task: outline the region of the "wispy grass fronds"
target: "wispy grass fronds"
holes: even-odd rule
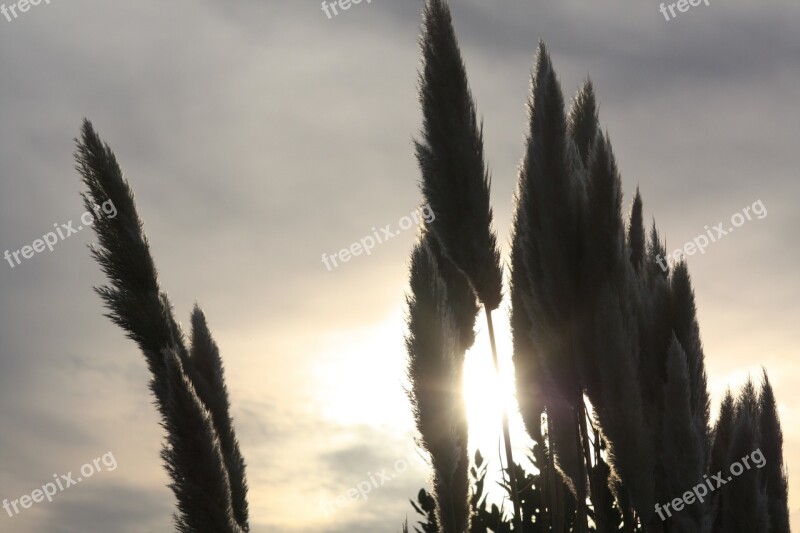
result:
[[[733,531],[735,511],[715,494],[708,505],[696,504],[664,524],[654,511],[655,501],[669,501],[702,478],[710,463],[712,473],[726,468],[732,460],[731,451],[759,441],[759,433],[769,433],[771,454],[782,455],[782,439],[770,387],[758,398],[750,382],[736,403],[728,395],[710,445],[709,394],[695,301],[686,263],[668,268],[666,248],[654,222],[648,236],[644,228],[642,196],[637,188],[627,220],[623,220],[621,178],[609,137],[600,131],[594,87],[588,79],[578,92],[567,117],[561,88],[545,45],[540,42],[529,95],[529,127],[515,195],[510,264],[511,324],[518,403],[525,426],[544,462],[543,517],[553,527],[566,525],[581,533],[589,530],[586,491],[587,480],[595,506],[593,520],[599,529],[624,519],[623,531],[709,531],[715,512],[720,520],[715,526]],[[483,159],[482,136],[445,0],[427,0],[422,40],[423,66],[419,88],[425,122],[417,153],[423,176],[422,191],[438,217],[429,227],[431,242],[439,246],[417,247],[415,263],[432,254],[450,258],[470,281],[485,307],[493,349],[494,341],[490,311],[496,307],[479,280],[493,279],[495,303],[500,303],[500,275],[482,275],[500,271],[489,200],[489,181]],[[775,495],[778,530],[782,528],[785,503],[785,469],[779,459],[775,471],[754,478],[760,491]],[[576,509],[571,523],[555,511],[563,509],[553,482],[556,469],[572,490]],[[757,517],[748,526],[760,531],[769,497],[755,495],[756,503],[748,508]],[[591,400],[596,420],[594,453],[592,458],[584,394]],[[465,316],[474,317],[474,307],[464,304]],[[616,509],[611,501],[609,487],[616,497]],[[543,411],[548,422],[543,433]],[[510,451],[508,430],[503,431]],[[472,341],[471,328],[465,338]]]
[[[584,270],[586,274],[588,290],[594,291],[604,282],[610,281],[613,276],[625,274],[623,267],[624,231],[621,211],[622,201],[621,180],[609,137],[599,132],[595,149],[589,167],[589,179],[587,185],[586,225],[584,235],[586,246]]]
[[[528,318],[528,332],[538,368],[545,376],[550,396],[544,399],[548,420],[554,420],[549,437],[555,448],[550,450],[567,482],[573,488],[578,508],[577,531],[588,531],[585,502],[587,475],[591,467],[583,397],[580,328],[584,307],[583,255],[585,248],[581,230],[585,222],[586,187],[588,154],[596,140],[590,131],[597,124],[591,86],[587,85],[578,96],[569,125],[565,114],[563,94],[546,47],[540,41],[529,96],[529,125],[525,152],[519,173],[514,233],[512,243],[521,259],[514,267],[527,276],[524,285],[515,280],[515,290],[524,290],[511,298],[522,305]],[[572,416],[572,427],[567,427],[564,407],[568,407]],[[523,391],[536,385],[532,382],[517,387]],[[573,132],[579,136],[574,142],[571,136]]]
[[[760,408],[758,398],[758,394],[754,383],[751,377],[749,377],[743,386],[736,403],[736,413],[737,421],[743,411],[748,411],[752,421],[756,421],[760,415]]]
[[[700,480],[705,472],[705,442],[707,435],[704,427],[697,427],[692,411],[691,394],[691,378],[687,362],[687,355],[674,334],[667,354],[667,381],[665,387],[665,410],[661,419],[662,429],[662,443],[659,458],[662,462],[661,469],[666,474],[663,485],[665,495],[680,494]],[[697,501],[680,513],[676,513],[670,522],[676,531],[703,531],[706,512],[705,505],[701,502]]]
[[[732,441],[735,421],[735,400],[729,388],[722,400],[717,420],[714,426],[711,445],[708,472],[712,475],[729,467],[728,459]],[[719,492],[713,492],[710,500],[714,522],[711,533],[724,533],[722,522],[724,514],[725,501],[721,497]]]
[[[621,506],[630,504],[644,522],[653,512],[655,486],[654,481],[655,459],[653,449],[655,420],[650,418],[639,389],[639,376],[637,360],[639,343],[637,318],[632,303],[635,287],[629,276],[621,286],[604,285],[601,289],[592,313],[595,317],[592,334],[596,341],[594,354],[597,360],[599,388],[591,398],[595,409],[595,418],[607,443],[608,462],[616,480],[614,488]]]
[[[526,259],[531,260],[525,246],[526,241],[523,236],[531,233],[532,215],[528,215],[535,202],[526,196],[537,193],[527,180],[528,176],[521,175],[515,195],[515,206],[511,243],[511,326],[514,343],[514,362],[517,379],[517,394],[522,415],[529,433],[535,440],[541,437],[540,420],[546,397],[561,393],[554,382],[552,372],[549,379],[543,373],[543,364],[538,359],[547,355],[535,352],[537,348],[531,340],[532,318],[528,309],[535,298],[537,288],[531,285],[533,279],[526,265]],[[592,82],[588,79],[576,96],[567,121],[567,133],[572,139],[579,156],[579,163],[583,170],[583,174],[587,174],[597,137],[597,110]],[[549,65],[549,58],[544,57],[537,60],[537,71],[532,83],[547,87],[544,81]],[[545,106],[549,100],[539,93],[538,105]],[[529,104],[529,113],[534,114],[535,102]],[[537,99],[535,93],[530,99]],[[544,53],[541,46],[539,54]],[[524,304],[528,298],[528,307]],[[539,82],[539,75],[544,76]],[[575,400],[570,397],[569,403]]]
[[[642,270],[644,260],[646,244],[645,243],[645,234],[643,218],[643,204],[639,188],[637,187],[629,216],[628,222],[627,241],[630,254],[630,259],[636,273],[639,274]]]
[[[103,143],[89,122],[85,120],[77,144],[76,163],[87,191],[83,196],[87,209],[110,200],[118,210],[115,218],[98,218],[93,225],[100,242],[91,252],[109,279],[109,285],[97,289],[109,312],[109,318],[124,329],[142,350],[151,373],[150,385],[168,438],[161,455],[172,480],[171,487],[177,498],[179,514],[175,518],[177,529],[183,533],[229,532],[236,533],[249,531],[243,492],[237,502],[239,513],[235,514],[229,474],[217,428],[229,426],[227,397],[217,353],[211,353],[210,334],[203,332],[204,324],[196,324],[197,341],[194,358],[190,359],[181,329],[174,318],[169,300],[159,287],[156,270],[130,188],[110,148]],[[234,468],[237,483],[244,484],[243,461],[238,464],[230,441],[233,429],[224,436],[232,458],[231,464],[242,468],[241,472]],[[198,385],[205,400],[198,396]]]
[[[551,451],[554,461],[554,465],[574,497],[579,498],[582,493],[585,498],[585,486],[580,488],[581,480],[585,477],[581,468],[583,457],[578,445],[580,441],[579,427],[576,419],[577,415],[572,405],[560,396],[556,395],[548,399],[546,408],[548,432],[551,438]]]
[[[447,292],[449,305],[460,341],[459,350],[465,352],[474,345],[476,319],[479,309],[475,294],[471,287],[467,278],[444,254],[438,240],[428,232],[424,230],[422,239],[428,247],[433,257],[437,258],[437,264],[441,277],[445,284]]]
[[[757,392],[753,381],[748,379],[735,401],[729,390],[723,400],[713,434],[709,474],[728,471],[733,463],[744,464],[743,457],[750,456],[749,468],[742,466],[742,473],[729,480],[724,489],[713,495],[712,505],[713,533],[776,532],[786,533],[790,532],[788,502],[788,490],[785,466],[782,453],[783,439],[772,387],[764,371],[761,392]]]
[[[529,103],[530,123],[525,154],[519,176],[514,233],[512,240],[513,280],[515,294],[512,298],[519,308],[513,312],[528,318],[527,333],[532,344],[527,351],[538,359],[532,363],[518,356],[517,361],[546,374],[549,395],[557,395],[573,410],[573,418],[582,411],[582,395],[578,377],[573,330],[577,317],[580,245],[578,227],[579,196],[568,154],[569,144],[563,97],[545,45],[540,43],[531,87]],[[579,492],[584,483],[573,465],[559,464],[561,471],[576,476],[569,481]],[[553,406],[556,425],[562,418],[553,398],[544,398],[546,407]],[[555,449],[554,454],[561,460],[577,456],[572,451]],[[518,392],[526,394],[538,384],[518,382]],[[526,370],[519,378],[524,379],[532,374]],[[523,273],[526,277],[523,282],[518,275]],[[556,445],[562,444],[562,439],[556,439]]]
[[[683,348],[685,353],[689,375],[689,388],[692,422],[697,433],[705,436],[703,440],[703,456],[704,466],[707,465],[709,451],[708,446],[710,431],[709,423],[710,415],[710,400],[708,391],[705,358],[700,334],[694,295],[687,265],[685,261],[681,261],[673,268],[670,280],[671,287],[672,327],[678,341]]]
[[[735,400],[729,388],[722,399],[717,419],[714,426],[712,434],[712,444],[708,471],[714,473],[725,468],[729,449],[732,438],[735,415]]]
[[[529,102],[530,127],[517,190],[517,224],[513,242],[519,249],[527,279],[521,299],[530,320],[530,335],[543,370],[554,384],[556,392],[573,405],[577,402],[577,371],[571,336],[578,306],[579,261],[581,244],[578,231],[578,196],[568,156],[567,126],[562,93],[545,46],[540,42]]]
[[[490,204],[490,179],[484,163],[482,127],[479,123],[453,26],[450,10],[445,0],[427,0],[424,10],[421,40],[422,64],[419,86],[419,96],[423,113],[422,139],[415,144],[422,176],[421,189],[436,218],[428,226],[441,245],[444,253],[467,276],[481,301],[489,311],[496,309],[502,300],[502,271],[496,237],[492,225],[493,214]]]
[[[664,433],[666,428],[662,422],[670,406],[665,398],[668,380],[668,353],[673,335],[671,308],[671,293],[668,274],[658,265],[657,258],[665,256],[665,245],[662,241],[654,221],[647,244],[641,276],[636,279],[639,291],[638,314],[640,329],[639,366],[639,389],[642,396],[646,419],[655,422],[650,447],[655,457],[655,468],[653,472],[655,483],[655,501],[666,501],[673,496],[669,486],[673,471],[668,459],[664,439],[672,437]],[[661,520],[651,512],[648,514],[656,524]]]
[[[502,302],[502,269],[490,201],[490,176],[484,161],[482,125],[479,121],[453,25],[451,12],[446,0],[426,0],[423,14],[422,33],[420,40],[422,63],[419,82],[419,96],[423,117],[421,139],[414,143],[422,177],[420,184],[425,200],[436,215],[428,224],[427,228],[440,245],[442,254],[464,273],[484,308],[494,364],[498,377],[500,373],[491,312]],[[514,468],[506,469],[509,475],[517,529],[521,529],[520,517],[521,511]],[[514,464],[507,413],[502,413],[503,432],[507,464]]]
[[[646,251],[642,272],[643,276],[639,285],[639,294],[640,352],[640,385],[649,419],[656,420],[660,417],[664,407],[663,394],[663,385],[666,381],[666,355],[672,334],[672,325],[670,319],[670,288],[667,275],[656,262],[656,258],[659,254],[664,255],[664,245],[661,241],[657,228],[653,222]]]
[[[183,367],[179,356],[173,349],[162,352],[165,359],[165,377],[169,391],[164,411],[166,415],[162,425],[167,433],[167,444],[161,454],[173,482],[170,486],[177,497],[179,514],[175,517],[177,529],[180,533],[221,532],[243,532],[234,516],[229,478],[219,438],[211,414],[198,396],[194,387]]]
[[[573,140],[583,166],[588,169],[590,167],[590,163],[599,131],[599,123],[596,99],[593,84],[588,78],[578,92],[573,102],[568,119],[569,136]]]
[[[770,532],[766,489],[760,480],[762,469],[750,467],[731,481],[720,494],[722,501],[722,530],[726,533],[766,533]],[[736,417],[727,464],[730,465],[753,453],[759,446],[757,434],[757,419],[754,415],[748,387],[744,387],[738,403]]]
[[[211,414],[230,481],[232,506],[238,524],[248,524],[247,486],[244,459],[241,453],[230,413],[229,395],[225,384],[223,364],[218,347],[213,339],[204,314],[199,306],[195,306],[191,316],[192,330],[189,363],[194,368],[193,383],[198,396]]]
[[[759,401],[758,432],[760,436],[760,448],[766,461],[762,476],[762,487],[766,492],[770,525],[770,532],[779,533],[786,533],[790,532],[788,505],[788,481],[786,469],[783,459],[783,436],[773,389],[765,369]]]
[[[665,268],[659,265],[658,258],[660,257],[664,258],[667,254],[666,249],[666,245],[661,238],[654,219],[652,224],[647,245],[645,260],[645,272],[651,283],[655,283],[658,279],[666,279],[669,274],[669,267]]]
[[[582,385],[592,398],[600,395],[600,362],[597,352],[597,344],[602,344],[605,333],[594,328],[591,323],[601,318],[596,314],[608,312],[593,305],[603,286],[609,285],[620,288],[628,274],[624,256],[624,231],[621,209],[622,202],[621,181],[610,141],[601,133],[597,131],[588,163],[587,198],[586,206],[582,213],[582,228],[583,250],[582,281],[584,289],[582,293],[583,307],[578,313],[581,325],[578,329],[579,348],[578,357]],[[592,93],[580,92],[577,100],[595,114]]]
[[[443,278],[436,253],[424,238],[415,248],[411,256],[410,275],[411,292],[408,298],[408,333],[406,344],[409,358],[408,373],[411,386],[409,394],[422,448],[429,454],[433,471],[433,493],[437,503],[437,518],[443,533],[464,533],[470,528],[468,465],[468,436],[466,412],[462,396],[464,355],[462,335],[455,321],[447,284]]]
[[[84,121],[77,147],[76,160],[77,168],[88,191],[82,196],[87,210],[92,211],[92,206],[111,200],[117,209],[117,217],[99,217],[92,226],[99,238],[99,247],[92,247],[92,253],[111,283],[97,290],[109,310],[108,317],[128,333],[146,355],[151,372],[156,376],[163,365],[161,351],[169,347],[175,347],[183,361],[186,356],[182,333],[174,318],[169,301],[158,285],[157,274],[146,237],[135,207],[133,194],[110,148],[102,142],[88,121]]]
[[[522,299],[531,291],[529,284],[529,279],[523,260],[519,234],[526,227],[525,212],[519,208],[515,211],[512,227],[510,266],[510,295],[511,299],[510,318],[513,352],[512,356],[515,370],[516,394],[521,416],[529,435],[540,447],[544,446],[542,427],[542,415],[545,409],[546,398],[556,394],[550,381],[543,371],[539,359],[540,355],[535,352],[535,347],[530,335],[531,319]],[[515,203],[519,205],[518,196]]]
[[[543,339],[546,331],[552,331],[551,335],[567,336],[562,328],[568,327],[577,308],[580,247],[578,219],[579,199],[574,175],[570,170],[566,119],[562,92],[544,43],[540,43],[529,98],[529,110],[530,122],[526,149],[519,177],[517,208],[523,211],[525,225],[518,233],[531,291],[524,300],[533,323],[535,339]],[[571,381],[574,369],[568,362],[569,358],[548,354],[556,381]]]

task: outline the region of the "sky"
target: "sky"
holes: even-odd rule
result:
[[[259,0],[146,2],[50,0],[0,24],[0,252],[17,250],[84,213],[72,154],[82,118],[87,117],[114,150],[133,188],[164,286],[184,326],[196,301],[203,307],[222,353],[235,423],[248,466],[252,531],[394,533],[413,512],[408,502],[427,483],[428,469],[415,448],[413,423],[405,393],[404,312],[408,257],[418,228],[397,229],[421,203],[413,144],[421,123],[416,93],[421,0],[363,2],[329,18],[316,0]],[[800,528],[800,311],[798,182],[800,3],[711,0],[667,21],[655,1],[452,0],[453,17],[484,130],[497,232],[507,258],[512,197],[526,129],[525,102],[537,41],[545,39],[568,99],[589,75],[599,97],[601,122],[612,138],[623,180],[625,210],[637,185],[643,194],[646,220],[655,219],[671,251],[749,207],[764,212],[688,259],[696,296],[714,407],[725,390],[769,370],[783,423],[793,523]],[[104,282],[86,247],[95,237],[87,227],[17,265],[0,262],[0,498],[15,499],[88,463],[93,475],[12,517],[0,513],[0,530],[39,533],[102,531],[134,533],[171,531],[174,500],[158,455],[164,436],[147,389],[147,366],[134,344],[108,320],[93,287]],[[484,327],[467,358],[467,389],[510,391],[510,348],[505,306],[496,318],[504,381],[494,386]],[[496,463],[498,433],[492,409],[469,399],[472,445]],[[398,233],[371,251],[328,270],[322,260],[388,224]],[[336,498],[370,479],[381,479],[370,493],[337,505]],[[524,455],[527,444],[516,412],[511,412],[515,450]],[[113,468],[94,459],[114,457]]]

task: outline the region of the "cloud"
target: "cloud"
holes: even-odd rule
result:
[[[397,531],[427,473],[423,465],[338,513],[331,524],[306,504],[335,496],[413,450],[410,420],[380,414],[371,402],[392,400],[402,378],[402,308],[411,231],[330,273],[319,259],[410,212],[420,201],[411,141],[420,129],[416,85],[420,2],[373,1],[328,21],[317,2],[174,2],[156,5],[74,0],[29,12],[0,31],[3,52],[0,201],[0,248],[14,250],[83,212],[71,154],[81,117],[88,116],[114,148],[134,188],[164,286],[184,321],[196,299],[204,306],[223,353],[237,427],[249,467],[254,531]],[[794,331],[800,287],[795,273],[800,251],[791,245],[798,222],[795,142],[800,133],[796,102],[798,38],[794,26],[800,7],[789,0],[765,5],[738,0],[696,9],[666,23],[654,3],[510,0],[499,6],[476,0],[452,0],[454,17],[485,131],[499,234],[508,235],[512,197],[526,124],[524,104],[537,39],[546,39],[568,97],[588,73],[596,81],[602,121],[614,142],[627,196],[640,185],[648,216],[655,216],[670,245],[684,242],[761,197],[770,214],[690,259],[712,383],[719,388],[763,364],[770,370],[785,417],[788,460],[796,460],[800,434],[793,433],[800,400],[793,388],[800,371],[791,361],[800,346]],[[110,486],[99,480],[14,522],[28,532],[160,530],[169,529],[172,500],[158,456],[163,435],[148,396],[146,367],[135,347],[107,320],[92,286],[104,282],[84,247],[94,237],[86,230],[18,267],[0,266],[0,419],[8,429],[0,437],[6,470],[0,477],[3,495],[23,494],[48,476],[112,448],[121,462]],[[358,386],[374,395],[360,401],[339,397]],[[349,405],[354,420],[337,420],[327,411]]]
[[[79,494],[65,493],[52,503],[40,504],[45,511],[34,526],[35,530],[56,533],[80,533],[88,531],[112,531],[122,533],[141,533],[145,531],[165,531],[171,524],[163,519],[169,517],[173,509],[170,500],[151,488],[134,488],[129,485],[121,486],[110,484],[96,484],[92,486],[82,484],[69,490]]]

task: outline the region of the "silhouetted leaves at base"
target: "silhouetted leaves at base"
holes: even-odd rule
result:
[[[547,506],[546,477],[543,469],[538,469],[538,465],[546,462],[546,451],[535,447],[529,459],[533,464],[535,473],[526,471],[520,464],[514,464],[519,485],[524,533],[537,533],[552,532],[565,533],[573,531],[576,509],[574,500],[565,484],[557,477],[556,490],[561,493],[558,499],[563,507],[560,513],[560,524],[555,528],[550,528],[550,510]],[[479,451],[476,451],[470,473],[472,491],[470,502],[472,516],[470,533],[510,533],[514,531],[509,502],[509,510],[487,501],[486,480],[488,465]],[[592,505],[589,510],[590,531],[621,531],[623,526],[623,514],[616,503],[611,491],[607,490],[599,504]],[[412,507],[420,517],[413,529],[418,533],[439,533],[435,512],[435,500],[424,488],[419,491],[416,501],[410,500]],[[595,468],[593,475],[604,477],[606,487],[610,469],[602,459]],[[596,525],[601,515],[606,526],[598,529]],[[505,483],[501,483],[502,488],[510,495],[510,489]],[[623,531],[642,532],[637,526]]]

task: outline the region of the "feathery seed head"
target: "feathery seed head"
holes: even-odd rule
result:
[[[490,178],[484,162],[482,125],[478,121],[475,107],[447,3],[441,0],[429,0],[425,7],[421,41],[422,57],[419,91],[423,114],[422,139],[414,143],[422,177],[420,185],[424,196],[436,216],[427,227],[440,243],[442,251],[466,276],[481,302],[490,310],[496,309],[502,300],[502,270],[496,236],[492,227],[493,215],[490,203]]]

